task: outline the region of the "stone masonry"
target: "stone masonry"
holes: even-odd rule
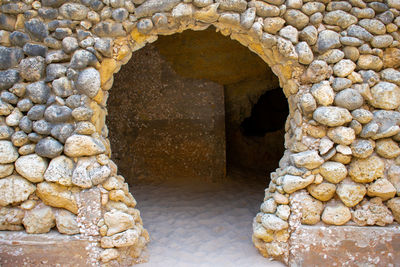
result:
[[[99,238],[89,262],[95,266],[101,263],[116,267],[123,258],[139,258],[149,238],[124,178],[118,174],[116,165],[111,161],[107,127],[105,123],[107,97],[113,84],[113,74],[129,61],[133,52],[156,40],[157,36],[182,32],[187,29],[202,30],[213,24],[221,34],[228,35],[259,55],[271,68],[278,77],[289,104],[290,112],[285,129],[285,153],[277,170],[271,174],[271,181],[260,209],[253,222],[253,242],[263,255],[288,262],[290,247],[288,241],[292,233],[301,225],[325,224],[332,225],[387,226],[400,221],[400,111],[400,31],[400,2],[396,0],[309,1],[305,0],[78,0],[65,1],[60,0],[0,0],[0,230],[25,231],[30,234],[44,234],[54,227],[62,234]]]

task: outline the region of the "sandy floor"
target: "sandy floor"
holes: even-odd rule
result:
[[[227,181],[215,183],[203,181],[177,180],[170,180],[162,182],[138,182],[132,189],[142,215],[145,227],[150,231],[151,241],[148,247],[150,256],[149,261],[137,266],[146,267],[172,266],[176,267],[197,266],[228,267],[233,266],[237,267],[244,266],[285,266],[280,263],[263,258],[252,244],[251,239],[252,219],[258,211],[264,194],[265,182],[261,180],[249,179],[244,184],[242,175],[234,174]]]

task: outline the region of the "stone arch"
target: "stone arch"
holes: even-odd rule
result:
[[[387,225],[398,219],[400,198],[395,197],[400,186],[397,177],[399,165],[396,158],[400,153],[398,145],[400,93],[399,84],[399,3],[389,0],[382,2],[360,1],[340,2],[325,0],[314,2],[271,0],[260,1],[230,0],[203,0],[185,1],[175,0],[89,1],[2,1],[1,6],[0,56],[1,122],[0,161],[1,165],[0,194],[1,214],[10,214],[11,218],[2,215],[2,230],[22,230],[24,226],[28,233],[46,233],[56,224],[60,233],[79,234],[92,242],[88,260],[96,266],[99,261],[126,264],[139,257],[148,240],[148,232],[143,228],[136,204],[116,166],[110,159],[110,150],[105,122],[107,93],[112,88],[113,74],[129,61],[132,53],[156,39],[158,34],[173,34],[188,29],[201,30],[211,25],[255,52],[269,65],[278,77],[289,103],[290,114],[286,124],[285,146],[287,150],[276,172],[271,174],[271,182],[260,210],[253,222],[253,241],[262,254],[289,261],[289,235],[300,237],[299,224],[315,224],[322,219],[325,224],[342,225],[351,220],[360,225]],[[356,192],[357,198],[348,195],[350,191]],[[373,208],[380,209],[380,215],[373,212]]]

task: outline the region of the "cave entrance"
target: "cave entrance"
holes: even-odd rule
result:
[[[284,151],[284,126],[288,111],[287,101],[276,77],[266,63],[244,46],[216,32],[213,26],[206,30],[197,32],[189,30],[179,34],[160,36],[158,40],[134,53],[131,59],[114,77],[114,85],[108,101],[108,117],[109,137],[113,153],[112,157],[119,167],[119,171],[131,185],[145,224],[153,239],[149,247],[152,251],[151,264],[175,265],[174,258],[189,257],[191,263],[198,261],[203,264],[205,259],[213,257],[212,262],[223,266],[225,260],[234,261],[233,255],[254,255],[254,258],[240,257],[241,265],[263,266],[264,260],[254,248],[251,242],[251,220],[259,210],[259,202],[269,181],[269,172],[277,168]],[[161,255],[171,255],[171,248],[182,253],[174,257]],[[233,244],[226,251],[226,242]]]

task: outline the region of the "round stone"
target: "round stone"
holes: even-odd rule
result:
[[[15,163],[15,168],[18,173],[25,178],[31,182],[35,183],[42,182],[44,179],[44,172],[46,171],[47,167],[47,161],[43,158],[35,154],[30,154],[32,155],[28,155],[20,157]]]
[[[371,88],[371,92],[372,98],[370,101],[371,105],[372,105],[377,108],[386,109],[388,110],[393,109],[397,109],[400,105],[400,88],[396,85],[392,83],[386,82],[379,82],[378,84]]]
[[[346,166],[341,163],[332,161],[328,161],[321,165],[320,169],[320,173],[323,177],[326,180],[331,183],[336,184],[343,180],[347,175],[347,171]]]
[[[350,179],[344,179],[338,186],[336,192],[341,201],[348,207],[353,207],[363,200],[364,197],[367,192],[367,191],[364,185],[353,181]]]
[[[336,76],[341,77],[345,77],[347,76],[355,70],[356,66],[356,64],[352,61],[348,59],[342,59],[344,60],[340,60],[338,63],[337,62],[333,68],[333,71]]]
[[[18,156],[18,153],[16,149],[10,141],[2,140],[0,142],[0,163],[3,164],[11,163],[17,160]]]
[[[384,167],[385,165],[382,159],[374,155],[364,159],[356,159],[351,162],[349,170],[349,174],[353,181],[360,183],[369,183],[373,181],[378,178],[383,177],[384,173]]]
[[[351,147],[352,155],[358,158],[366,158],[372,155],[373,152],[375,147],[375,143],[373,140],[365,139],[356,139],[351,145]]]
[[[63,145],[52,137],[47,137],[42,139],[36,144],[35,151],[38,155],[43,157],[50,158],[54,158],[58,156],[62,153],[63,149]]]
[[[340,126],[351,121],[352,119],[350,112],[346,109],[338,107],[328,106],[330,107],[319,107],[314,111],[313,116],[314,120],[324,125],[330,126],[331,127]]]
[[[331,205],[327,205],[324,210],[322,216],[322,221],[326,223],[326,224],[337,225],[342,225],[349,221],[351,218],[351,214],[350,209],[341,203],[335,203],[333,202],[329,204]]]
[[[347,109],[349,110],[353,110],[358,108],[362,106],[364,102],[364,99],[358,90],[352,89],[351,88],[343,90],[336,94],[334,101],[336,106],[342,107]]]
[[[92,68],[87,68],[79,73],[76,84],[77,89],[82,93],[92,98],[95,97],[100,89],[100,75],[98,71],[96,69]]]

